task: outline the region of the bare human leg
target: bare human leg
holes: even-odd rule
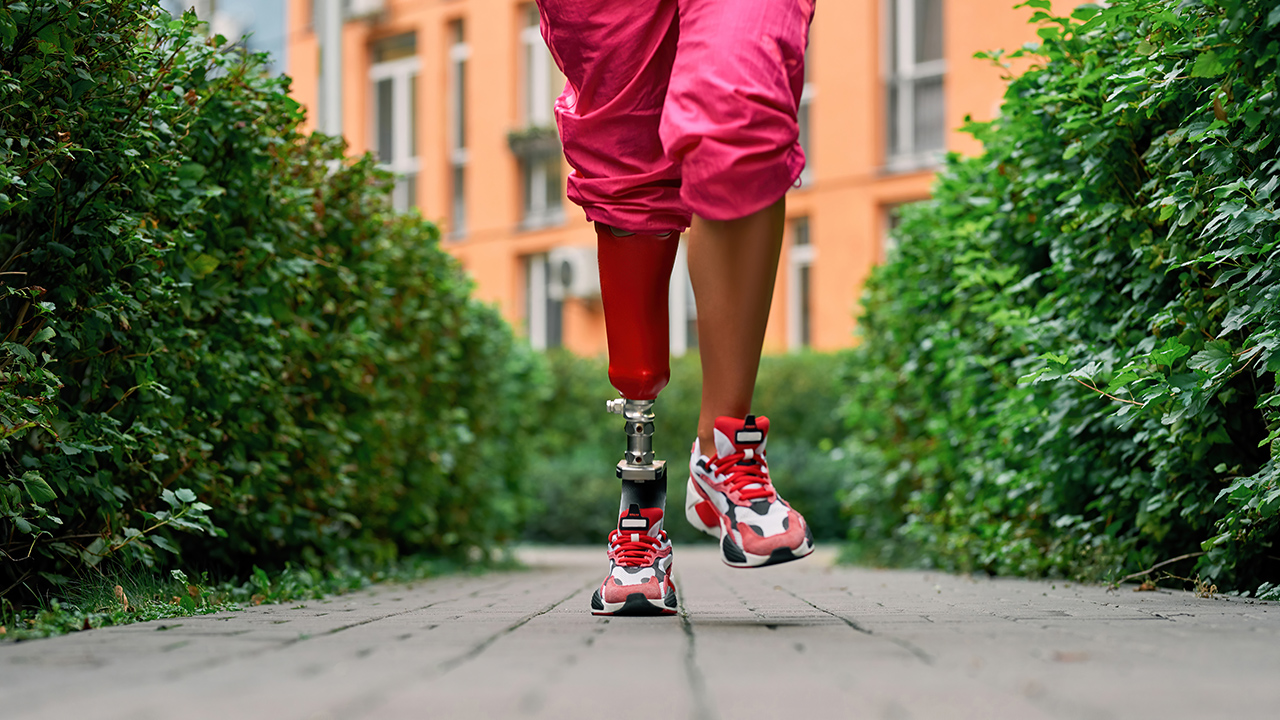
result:
[[[745,217],[728,221],[714,221],[695,217],[690,231],[689,244],[689,270],[698,308],[698,336],[703,378],[698,432],[701,448],[714,448],[713,429],[717,416],[743,417],[749,413],[778,267],[785,222],[785,196],[772,205]]]

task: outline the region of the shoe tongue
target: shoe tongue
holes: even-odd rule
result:
[[[629,535],[634,533],[656,537],[658,532],[662,530],[663,516],[663,510],[659,508],[647,508],[641,509],[637,504],[631,503],[627,510],[620,514],[617,530],[624,535]]]
[[[768,418],[749,415],[744,419],[721,417],[716,420],[714,434],[717,456],[724,457],[751,448],[755,454],[764,453],[769,424]]]

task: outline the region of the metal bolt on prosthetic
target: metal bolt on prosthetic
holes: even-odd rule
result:
[[[624,416],[627,439],[627,449],[622,460],[617,465],[616,474],[619,479],[637,482],[666,478],[665,461],[654,459],[652,441],[654,426],[653,400],[635,400],[619,398],[607,401],[607,411]]]

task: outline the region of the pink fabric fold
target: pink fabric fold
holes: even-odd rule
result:
[[[568,81],[555,109],[567,161],[573,169],[568,180],[568,197],[584,208],[588,219],[633,232],[657,233],[688,228],[692,213],[713,220],[737,219],[774,203],[794,184],[805,164],[795,120],[804,78],[804,55],[814,4],[809,0],[539,0],[543,35]]]

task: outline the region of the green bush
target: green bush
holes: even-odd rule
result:
[[[1042,43],[1032,51],[1039,63],[1010,84],[999,120],[969,127],[986,146],[981,158],[949,158],[931,200],[905,211],[895,256],[870,279],[860,326],[864,340],[848,366],[851,473],[845,498],[854,518],[851,538],[863,559],[999,572],[1101,575],[1144,568],[1167,558],[1203,553],[1194,571],[1224,587],[1246,588],[1280,576],[1277,554],[1280,467],[1276,457],[1280,411],[1274,376],[1280,365],[1280,263],[1276,263],[1278,88],[1280,11],[1258,0],[1121,0],[1106,7],[1083,5],[1069,18],[1051,17],[1046,0],[1031,0]],[[1173,568],[1191,572],[1190,557]]]
[[[608,382],[606,361],[559,352],[550,354],[552,390],[540,409],[541,449],[532,457],[527,484],[535,502],[525,526],[525,538],[536,541],[601,544],[617,523],[619,484],[613,472],[626,446],[622,420],[605,412],[605,401],[618,395]],[[770,470],[785,498],[807,518],[817,538],[827,540],[842,537],[846,531],[835,496],[845,480],[840,448],[833,448],[833,441],[841,436],[839,373],[842,361],[836,354],[806,354],[763,357],[754,395],[754,410],[770,418],[772,429],[769,444]],[[656,401],[655,455],[669,464],[667,531],[677,543],[711,540],[693,528],[683,519],[689,450],[696,434],[702,373],[696,353],[672,360],[672,380]]]
[[[0,13],[0,326],[0,591],[38,593],[102,562],[184,564],[237,571],[292,562],[315,566],[339,559],[388,559],[405,552],[465,553],[511,537],[522,503],[517,488],[528,425],[522,394],[542,382],[540,363],[516,341],[495,310],[471,300],[469,280],[440,246],[434,225],[390,210],[390,177],[369,157],[346,159],[341,141],[300,132],[301,110],[287,95],[288,81],[262,75],[262,60],[198,34],[194,15],[174,20],[144,0],[9,3]]]

